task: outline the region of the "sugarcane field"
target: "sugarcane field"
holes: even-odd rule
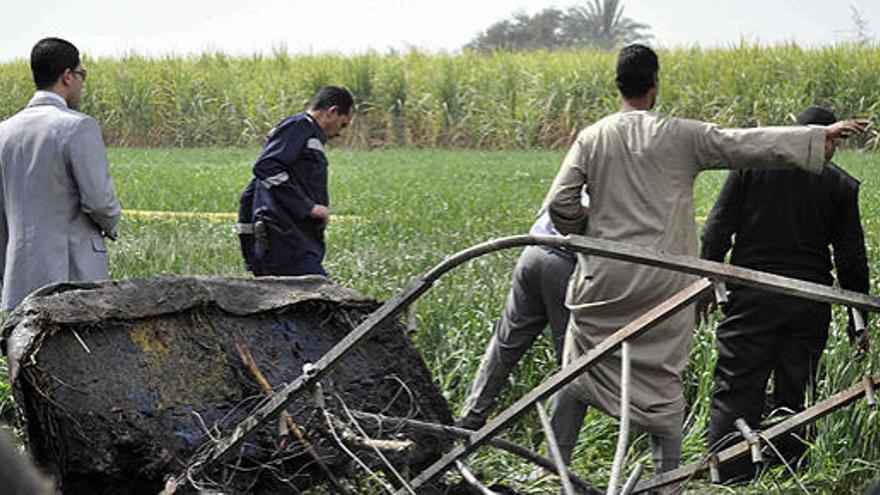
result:
[[[331,494],[469,495],[880,494],[880,80],[880,6],[862,0],[841,6],[815,2],[587,0],[464,3],[384,0],[335,4],[206,2],[133,4],[88,0],[79,4],[12,4],[0,25],[0,288],[0,495]]]

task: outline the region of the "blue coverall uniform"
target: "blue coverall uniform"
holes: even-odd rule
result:
[[[324,222],[309,215],[315,204],[329,206],[328,183],[328,162],[324,152],[324,145],[327,140],[323,130],[311,116],[303,111],[281,121],[269,134],[267,142],[253,166],[253,177],[240,199],[238,230],[246,268],[258,276],[273,275],[288,275],[327,274],[321,264],[325,253]]]

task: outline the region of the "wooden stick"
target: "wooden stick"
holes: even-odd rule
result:
[[[328,411],[328,414],[332,420],[335,428],[341,432],[341,438],[348,443],[358,447],[375,449],[396,454],[404,454],[410,451],[415,444],[410,440],[401,441],[397,440],[389,440],[366,438],[356,434],[344,423]]]
[[[306,437],[287,410],[282,410],[281,416],[291,434],[305,449],[309,455],[318,465],[323,472],[334,489],[338,492],[345,495],[349,495],[348,491],[335,476],[329,468],[323,461],[311,443]],[[242,361],[250,371],[265,394],[270,397],[274,394],[274,390],[257,365],[246,345],[241,341],[236,341],[235,346]]]

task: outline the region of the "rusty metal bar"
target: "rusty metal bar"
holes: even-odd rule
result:
[[[564,495],[576,495],[568,474],[568,470],[563,459],[557,442],[555,433],[553,429],[549,418],[541,402],[535,404],[542,428],[545,434],[547,440],[548,450],[551,458],[557,466],[558,474],[562,484],[562,491]]]
[[[620,426],[618,434],[618,442],[613,462],[610,480],[606,491],[606,495],[617,495],[618,487],[622,470],[626,455],[630,425],[630,392],[631,370],[630,342],[626,341],[622,344],[621,357],[621,384],[620,411]],[[717,291],[717,284],[714,285]]]
[[[600,359],[618,349],[624,341],[639,336],[692,303],[712,289],[712,283],[703,277],[605,339],[595,347],[533,389],[471,436],[468,444],[455,447],[436,462],[412,480],[412,487],[417,488],[429,480],[441,474],[451,467],[457,459],[472,452],[485,443],[493,436],[511,424],[538,401],[548,397],[575,379]]]
[[[814,422],[832,412],[848,405],[855,401],[865,394],[865,384],[861,381],[847,389],[823,400],[762,432],[762,437],[768,440],[772,440],[810,423]],[[706,470],[713,463],[702,460],[690,465],[671,471],[666,472],[637,485],[634,494],[651,490],[690,478],[697,474]],[[744,440],[723,450],[716,455],[718,465],[746,454],[750,451],[750,445],[748,441]],[[880,372],[870,377],[871,384],[876,386],[880,381]]]
[[[352,411],[353,415],[360,419],[374,420],[387,427],[394,428],[398,427],[444,434],[450,437],[461,439],[466,439],[473,435],[474,431],[461,428],[422,421],[413,419],[387,416],[379,414],[359,411]],[[551,460],[517,444],[501,438],[493,438],[487,441],[487,445],[506,451],[553,473],[558,475],[559,471],[555,463]],[[569,479],[580,489],[579,493],[583,495],[601,495],[605,493],[572,472],[568,472]]]

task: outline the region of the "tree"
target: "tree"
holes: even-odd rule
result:
[[[562,28],[562,36],[564,43],[570,46],[592,46],[607,50],[611,50],[620,45],[627,44],[652,37],[649,33],[643,32],[651,28],[646,24],[637,22],[630,18],[623,16],[624,7],[620,0],[592,0],[592,2],[582,6],[573,6],[567,10]]]
[[[531,16],[521,12],[514,14],[510,20],[503,20],[495,23],[465,46],[465,48],[483,52],[489,52],[501,49],[512,51],[519,51],[539,49],[553,50],[564,47],[598,47],[609,51],[619,45],[652,37],[644,31],[651,29],[647,25],[623,16],[623,6],[620,0],[591,0],[583,5],[573,6],[564,11],[556,8],[547,8]]]
[[[872,42],[872,38],[868,21],[859,9],[855,5],[849,4],[854,31],[852,36],[855,43],[862,46],[869,46]]]
[[[519,51],[539,49],[553,50],[558,44],[558,34],[563,14],[561,10],[554,8],[547,8],[531,17],[524,13],[514,14],[512,19],[500,21],[495,23],[464,47],[483,52],[489,52],[501,49],[512,51]]]

